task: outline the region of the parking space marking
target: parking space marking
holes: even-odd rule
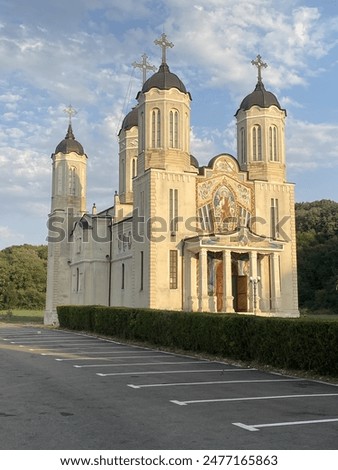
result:
[[[78,340],[70,339],[65,340],[61,339],[54,340],[54,339],[50,341],[43,340],[33,341],[35,340],[29,341],[10,341],[11,344],[21,344],[25,345],[30,344],[45,344],[47,345],[52,343],[56,343],[65,344],[65,342],[68,344],[93,344],[93,340],[89,340],[83,339],[82,341],[78,342]]]
[[[296,398],[317,397],[325,397],[338,396],[338,393],[333,393],[329,394],[312,394],[290,395],[269,396],[257,397],[245,397],[227,398],[213,399],[191,400],[187,401],[171,400],[169,401],[178,405],[184,406],[184,405],[205,403],[226,402],[235,402],[246,401],[261,400],[284,399]]]
[[[303,381],[306,379],[259,379],[255,380],[237,380],[215,381],[195,382],[167,383],[163,383],[151,384],[139,385],[129,384],[126,386],[136,389],[144,388],[161,387],[189,386],[202,385],[230,384],[251,383],[257,383],[280,382],[292,382]],[[247,370],[249,369],[244,369]]]
[[[198,362],[194,361],[181,361],[179,362],[162,362],[140,363],[133,363],[111,364],[100,364],[80,365],[76,364],[72,367],[79,368],[83,368],[102,367],[111,367],[132,366],[146,366],[153,365],[151,366],[158,365],[167,365],[188,364],[199,364]],[[207,362],[209,361],[204,361]]]
[[[223,372],[234,371],[243,371],[244,369],[209,369],[203,370],[194,369],[192,370],[185,370],[163,371],[140,371],[142,372],[135,371],[129,372],[107,373],[96,373],[96,375],[104,377],[108,376],[137,375],[135,376],[144,375],[167,374],[184,373],[208,373],[219,372],[221,375]],[[246,369],[244,370],[250,370],[255,371],[258,369]],[[157,365],[155,362],[153,365]],[[129,365],[135,365],[134,363]]]
[[[60,351],[64,352],[66,351],[81,350],[85,349],[79,346],[69,347],[62,347],[62,344],[60,347],[56,348],[43,347],[35,348],[31,348],[28,350],[33,351],[47,351],[52,355]],[[90,354],[102,354],[101,350],[102,351],[107,351],[107,348],[109,348],[108,351],[110,351],[113,349],[118,349],[120,350],[115,353],[122,353],[126,352],[124,348],[119,346],[115,347],[105,346],[107,347],[96,346],[98,347],[90,347]],[[88,351],[84,351],[77,353],[80,354],[88,354]],[[97,352],[93,352],[92,349],[97,350],[99,351]],[[88,346],[86,346],[87,350]],[[55,353],[52,352],[54,351]]]
[[[304,421],[284,422],[274,423],[260,424],[248,425],[241,423],[231,423],[236,426],[244,429],[248,431],[259,431],[260,428],[278,427],[283,426],[305,425],[312,424],[317,424],[334,422],[338,422],[338,418],[333,418],[335,419],[330,419],[312,420]]]
[[[137,357],[135,356],[123,356],[115,357],[117,356],[111,357],[113,356],[97,357],[91,357],[87,356],[89,357],[76,358],[75,360],[103,360],[105,361],[111,359],[111,360],[118,359],[134,359]],[[65,361],[74,361],[74,358],[64,358],[66,359],[60,358],[56,358],[55,360],[60,362]],[[143,358],[152,358],[157,357],[159,356],[154,354],[152,355],[147,355],[143,356],[138,355],[138,357]]]

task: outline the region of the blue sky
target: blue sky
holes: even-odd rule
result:
[[[147,54],[152,65],[160,66],[161,52],[154,42],[164,31],[175,46],[168,53],[168,63],[172,72],[179,76],[192,96],[191,124],[192,152],[202,165],[221,152],[236,153],[234,116],[242,99],[255,88],[257,72],[250,62],[260,53],[269,68],[263,70],[263,80],[267,89],[275,93],[288,114],[286,138],[288,170],[288,181],[296,183],[296,201],[311,201],[325,198],[338,201],[338,4],[337,0],[129,0],[60,0],[53,2],[44,0],[0,0],[0,191],[2,214],[0,221],[0,249],[15,244],[45,244],[47,216],[50,208],[51,155],[66,133],[68,122],[64,109],[70,104],[79,112],[73,119],[73,128],[76,139],[81,142],[88,156],[88,210],[94,201],[100,210],[112,205],[113,195],[118,186],[118,157],[117,136],[123,116],[136,104],[135,97],[141,86],[141,72],[132,68],[131,63],[140,60],[143,53]]]

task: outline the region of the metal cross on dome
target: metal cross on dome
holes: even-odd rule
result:
[[[162,64],[166,63],[166,49],[170,47],[170,48],[174,47],[174,44],[171,42],[169,42],[165,33],[163,33],[160,38],[154,41],[155,45],[159,45],[162,49]]]
[[[148,56],[144,53],[142,56],[142,62],[138,63],[137,62],[133,62],[132,65],[134,68],[141,68],[143,72],[143,83],[145,83],[146,79],[147,70],[156,71],[156,67],[149,64],[147,60],[148,58]]]
[[[258,53],[256,60],[252,60],[251,63],[251,64],[256,66],[258,69],[258,82],[261,82],[262,80],[261,69],[263,68],[267,68],[268,66],[268,64],[263,62],[261,57]]]
[[[78,112],[73,108],[71,104],[66,108],[65,107],[64,112],[68,115],[69,119],[69,123],[71,126],[72,117],[76,115]]]

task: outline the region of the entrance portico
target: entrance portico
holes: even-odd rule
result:
[[[267,312],[278,312],[281,289],[279,254],[283,251],[283,243],[257,236],[245,228],[230,235],[199,236],[185,241],[185,254],[184,275],[185,283],[184,308],[194,311],[205,311],[229,313],[248,313],[258,315]]]

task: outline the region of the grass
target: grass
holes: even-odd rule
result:
[[[12,310],[6,310],[0,311],[0,321],[7,323],[28,323],[43,324],[43,320],[44,312],[43,310],[22,310],[14,309]]]
[[[327,313],[321,314],[310,313],[306,312],[308,313],[301,313],[300,319],[306,319],[318,321],[324,320],[329,321],[338,321],[338,314],[325,314]]]

